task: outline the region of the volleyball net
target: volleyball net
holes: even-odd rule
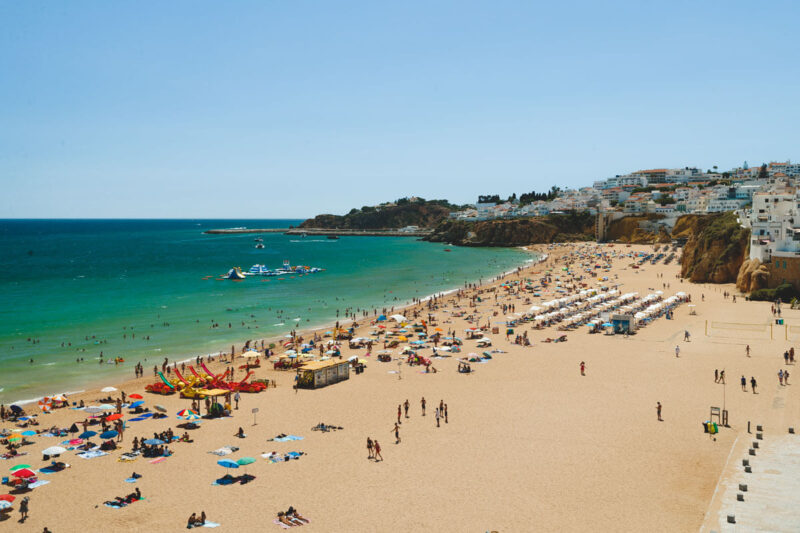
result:
[[[771,339],[776,335],[789,335],[789,328],[797,329],[795,333],[800,338],[800,326],[793,326],[775,325],[771,323],[746,323],[715,321],[706,321],[705,335],[713,337],[736,338],[749,339],[747,338],[766,339]]]

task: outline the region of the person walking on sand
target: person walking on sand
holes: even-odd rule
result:
[[[746,346],[746,356],[749,357],[750,357],[750,348],[749,344],[747,345]]]
[[[235,409],[238,410],[239,409],[240,393],[237,391],[234,396],[235,405]]]
[[[750,381],[751,385],[751,389],[753,394],[756,394],[756,389],[757,383],[754,377],[752,375]]]
[[[717,369],[715,369],[715,383],[718,383],[719,381],[719,370]]]
[[[408,399],[406,399],[403,405],[404,408],[405,418],[409,418],[408,411],[409,411],[410,403]]]
[[[685,342],[689,342],[690,340],[690,333],[687,331],[689,330],[685,330],[684,336],[684,340]]]
[[[24,523],[28,517],[29,505],[29,497],[26,496],[21,500],[19,509],[21,517],[19,521],[20,523]]]
[[[580,370],[581,376],[585,376],[585,362],[583,361],[581,361],[580,366]]]
[[[782,369],[778,371],[779,382],[782,387],[784,383],[783,382],[784,377],[783,375],[783,371]]]
[[[381,453],[381,448],[379,443],[376,438],[374,442],[374,457],[376,461],[383,461],[383,459]]]
[[[676,345],[675,350],[675,355],[677,359],[679,357],[680,349],[678,345]]]
[[[661,413],[662,413],[662,406],[660,402],[657,402],[657,406],[656,406],[658,421],[663,421]]]
[[[399,434],[399,425],[400,424],[396,423],[392,431],[394,432],[396,440],[396,444],[399,444],[401,441]]]
[[[402,408],[401,404],[399,404],[397,410],[397,423],[399,424],[403,423],[401,421]]]
[[[788,370],[785,370],[784,373],[784,383],[785,385],[789,385],[788,381],[789,377],[789,373]]]
[[[426,415],[426,401],[424,397],[422,397],[421,400],[422,417]]]
[[[437,407],[435,411],[435,416],[437,427],[440,427],[440,411],[438,407]]]
[[[447,404],[444,404],[444,415],[445,423],[448,423],[448,408]]]
[[[374,454],[374,447],[372,439],[369,436],[367,439],[368,459],[372,459],[375,457]]]
[[[746,392],[746,386],[747,382],[745,377],[746,376],[742,375],[740,380],[742,388],[743,391]]]

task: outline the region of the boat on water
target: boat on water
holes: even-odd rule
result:
[[[257,237],[253,240],[255,241],[258,242],[263,242],[263,238],[259,237]]]
[[[332,240],[338,240],[339,238],[339,236],[335,235],[329,235],[328,234],[327,239]]]
[[[262,242],[258,242],[255,246],[256,249],[264,249],[265,247],[263,243]]]

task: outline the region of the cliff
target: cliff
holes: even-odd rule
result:
[[[587,213],[569,213],[567,214],[554,214],[542,217],[503,220],[499,219],[483,221],[470,221],[444,220],[436,228],[433,234],[425,239],[434,242],[443,242],[466,246],[496,246],[508,247],[534,244],[594,239],[594,227],[595,217]]]
[[[681,259],[681,276],[695,282],[729,283],[736,282],[740,269],[748,254],[750,232],[740,226],[733,212],[711,215],[689,215],[679,218],[672,233],[673,237],[688,236]]]
[[[657,233],[641,229],[638,225],[642,222],[663,219],[662,215],[649,214],[638,216],[628,216],[614,220],[610,223],[606,233],[607,240],[635,244],[662,242],[671,242],[672,238],[670,234],[664,229],[660,229]]]
[[[396,229],[408,226],[418,226],[422,228],[430,228],[435,226],[441,221],[447,218],[452,208],[440,203],[421,201],[388,206],[372,207],[366,207],[359,210],[355,209],[346,215],[321,214],[300,224],[299,228],[345,229],[364,230],[387,229]]]

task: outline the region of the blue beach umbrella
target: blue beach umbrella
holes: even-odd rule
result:
[[[97,435],[97,433],[93,431],[86,431],[79,435],[79,438],[83,439],[87,439]]]
[[[160,439],[149,439],[144,441],[144,444],[149,445],[158,445],[165,444],[165,441],[164,441]]]
[[[144,404],[145,403],[142,399],[131,404],[130,405],[129,407],[131,408],[135,408],[140,406]]]
[[[232,468],[234,469],[239,468],[240,465],[236,462],[230,460],[224,459],[223,459],[218,461],[217,460],[217,464],[225,468]]]
[[[100,438],[103,439],[109,439],[118,436],[118,432],[113,430],[111,430],[100,434]]]
[[[36,434],[36,432],[31,430],[29,430],[22,432],[21,435],[26,436],[35,436]]]

